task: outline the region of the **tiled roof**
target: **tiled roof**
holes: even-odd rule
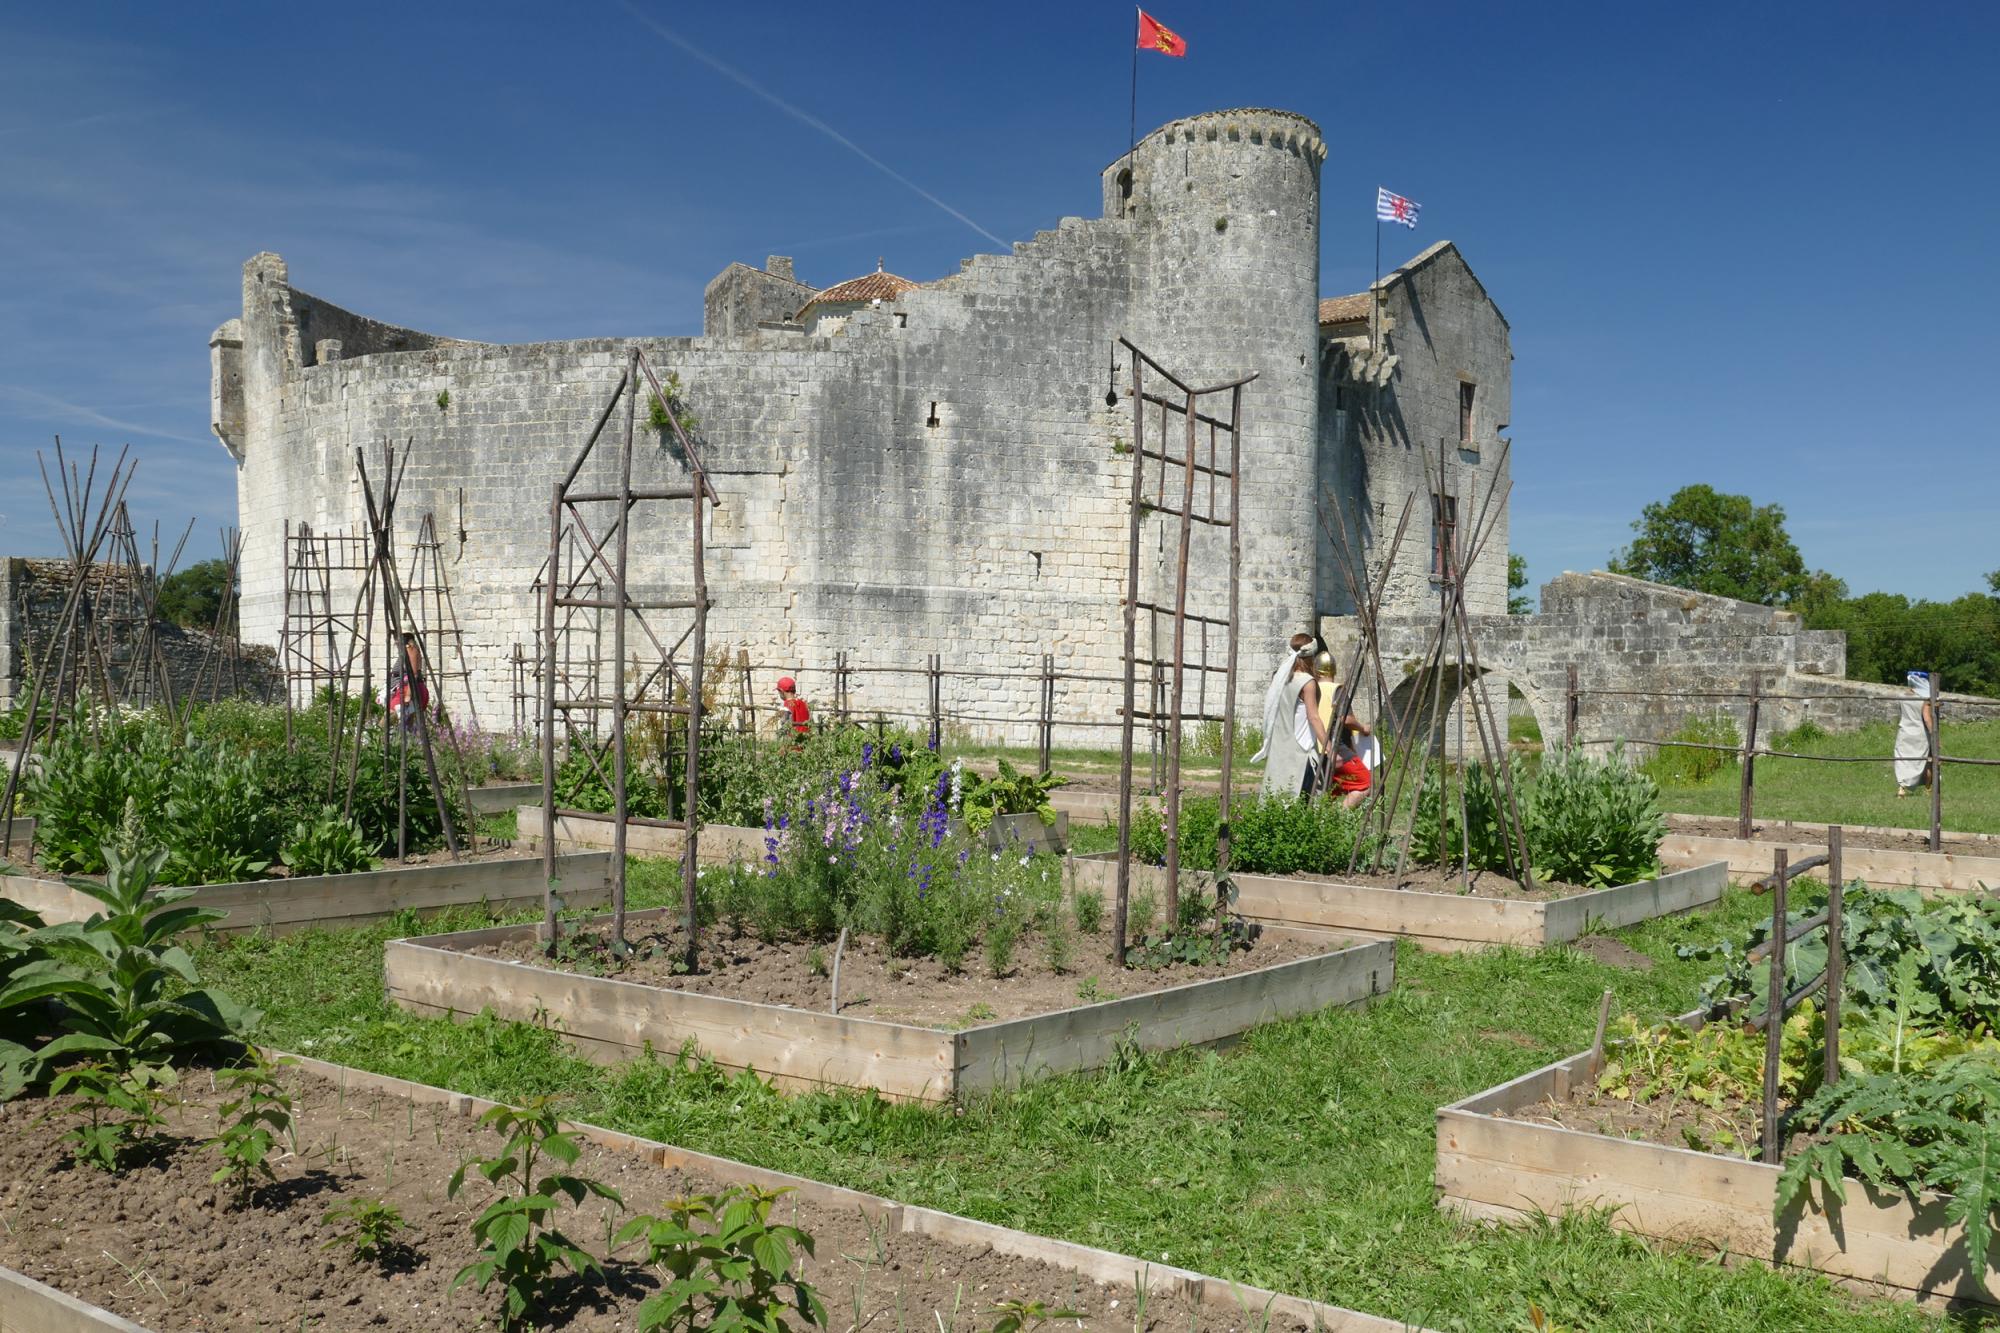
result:
[[[890,300],[921,285],[905,278],[879,270],[845,281],[817,293],[807,305],[808,310],[814,306],[843,303],[864,303],[877,300]]]
[[[1319,302],[1318,321],[1321,326],[1367,319],[1370,294],[1364,292],[1324,299]]]

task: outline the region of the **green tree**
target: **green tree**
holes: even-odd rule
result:
[[[156,608],[160,617],[183,628],[213,630],[228,584],[228,565],[223,559],[212,559],[197,563],[163,579]],[[232,633],[236,627],[233,622],[223,628]]]
[[[1784,511],[1778,504],[1754,505],[1749,497],[1719,492],[1705,484],[1680,488],[1668,501],[1648,503],[1633,525],[1635,540],[1612,558],[1609,568],[1614,572],[1698,591],[1768,605],[1787,605],[1815,589],[1823,596],[1830,576],[1807,572],[1800,552],[1784,528]]]
[[[1527,563],[1525,557],[1517,553],[1510,553],[1508,557],[1508,610],[1510,615],[1524,615],[1533,613],[1533,600],[1523,592],[1528,585]]]
[[[2000,597],[1972,592],[1950,602],[1914,601],[1902,595],[1876,592],[1804,610],[1807,627],[1843,631],[1847,640],[1847,675],[1852,679],[1901,684],[1910,669],[1937,670],[1946,689],[1981,694],[2000,693]]]

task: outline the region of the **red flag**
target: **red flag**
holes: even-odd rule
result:
[[[1141,9],[1139,15],[1137,46],[1141,49],[1155,51],[1172,57],[1183,58],[1187,55],[1187,43],[1184,38],[1167,28]]]

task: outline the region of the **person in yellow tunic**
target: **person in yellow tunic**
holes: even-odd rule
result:
[[[1365,800],[1372,783],[1372,772],[1360,750],[1360,738],[1372,737],[1372,729],[1348,710],[1336,723],[1335,714],[1343,701],[1337,686],[1337,665],[1331,652],[1320,651],[1315,659],[1316,707],[1322,744],[1329,749],[1324,766],[1325,776],[1320,786],[1332,792],[1349,808],[1358,806]]]

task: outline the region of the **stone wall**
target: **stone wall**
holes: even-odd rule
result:
[[[793,278],[790,258],[772,255],[762,271],[737,262],[727,267],[705,288],[703,331],[707,337],[748,335],[766,323],[790,321],[813,296],[815,289]]]
[[[73,568],[68,561],[9,558],[0,560],[0,710],[25,702],[27,682],[60,631]],[[153,632],[175,700],[185,699],[189,690],[199,687],[199,697],[237,696],[263,700],[280,699],[275,652],[265,645],[241,646],[232,671],[226,649],[212,634],[157,622]],[[99,564],[92,571],[85,613],[100,618],[100,642],[106,643],[110,691],[122,694],[141,636],[130,566]],[[97,687],[93,668],[86,682]]]
[[[1319,395],[1316,359],[1321,141],[1309,121],[1281,111],[1233,111],[1175,121],[1139,145],[1129,199],[1114,164],[1103,176],[1110,217],[1066,220],[1007,254],[975,256],[955,274],[853,317],[833,337],[766,328],[714,336],[499,346],[449,342],[360,320],[293,289],[279,257],[260,254],[246,265],[239,348],[225,377],[216,420],[242,422],[237,438],[246,638],[275,643],[283,620],[282,535],[288,520],[338,532],[361,522],[354,450],[413,440],[397,521],[405,549],[426,510],[451,527],[462,503],[468,537],[447,562],[482,719],[512,717],[508,663],[515,644],[532,645],[537,610],[528,592],[547,553],[549,492],[586,436],[633,345],[682,382],[723,507],[711,520],[709,645],[800,670],[823,706],[835,652],[868,664],[921,666],[931,651],[993,678],[959,685],[953,711],[1023,720],[982,729],[1028,738],[1041,653],[1055,653],[1058,671],[1117,675],[1122,638],[1132,403],[1104,404],[1107,362],[1121,333],[1195,384],[1259,374],[1244,396],[1243,624],[1246,644],[1275,641],[1311,617]],[[687,505],[647,504],[634,521],[634,591],[685,588]],[[301,308],[322,328],[372,327],[371,344],[404,337],[411,349],[317,359],[301,336]],[[925,684],[916,676],[859,678],[855,708],[921,711]],[[1223,614],[1224,547],[1204,528],[1194,551],[1195,606]],[[1115,718],[1116,686],[1073,682],[1058,688],[1058,717]],[[686,473],[643,426],[636,483],[667,484]],[[1158,600],[1160,539],[1149,531],[1146,594]],[[1238,704],[1256,712],[1264,680],[1246,667]],[[1064,737],[1103,742],[1097,729]]]
[[[1381,310],[1380,347],[1398,360],[1392,376],[1381,387],[1356,379],[1342,339],[1336,337],[1322,352],[1319,452],[1329,495],[1341,499],[1349,543],[1359,541],[1368,569],[1379,571],[1407,498],[1416,496],[1409,527],[1383,590],[1384,607],[1418,614],[1438,601],[1433,556],[1436,539],[1431,498],[1442,472],[1443,492],[1455,500],[1457,521],[1468,535],[1489,501],[1495,507],[1492,532],[1467,574],[1467,608],[1478,613],[1504,613],[1507,604],[1506,565],[1509,537],[1501,434],[1511,419],[1511,342],[1508,324],[1453,244],[1441,241],[1375,284]],[[1317,600],[1322,614],[1347,615],[1355,610],[1334,540],[1321,530],[1316,546]],[[1460,386],[1471,385],[1475,401],[1470,438],[1461,440]]]
[[[1845,678],[1845,637],[1838,631],[1806,631],[1796,613],[1605,573],[1565,573],[1542,587],[1539,613],[1527,616],[1483,615],[1470,618],[1481,667],[1494,675],[1490,687],[1497,709],[1507,679],[1520,689],[1547,740],[1563,737],[1568,669],[1577,668],[1579,696],[1578,736],[1589,741],[1624,739],[1643,755],[1644,743],[1667,738],[1696,716],[1725,712],[1734,718],[1741,735],[1748,709],[1747,698],[1689,699],[1673,695],[1742,695],[1754,673],[1761,677],[1760,735],[1765,738],[1809,720],[1830,730],[1851,730],[1872,721],[1894,721],[1907,689]],[[1385,669],[1400,696],[1414,692],[1437,617],[1391,615],[1381,623]],[[1326,617],[1321,629],[1344,663],[1359,638],[1354,617]],[[1454,652],[1439,686],[1449,709],[1459,680]],[[1372,716],[1371,691],[1364,691],[1363,711]]]

